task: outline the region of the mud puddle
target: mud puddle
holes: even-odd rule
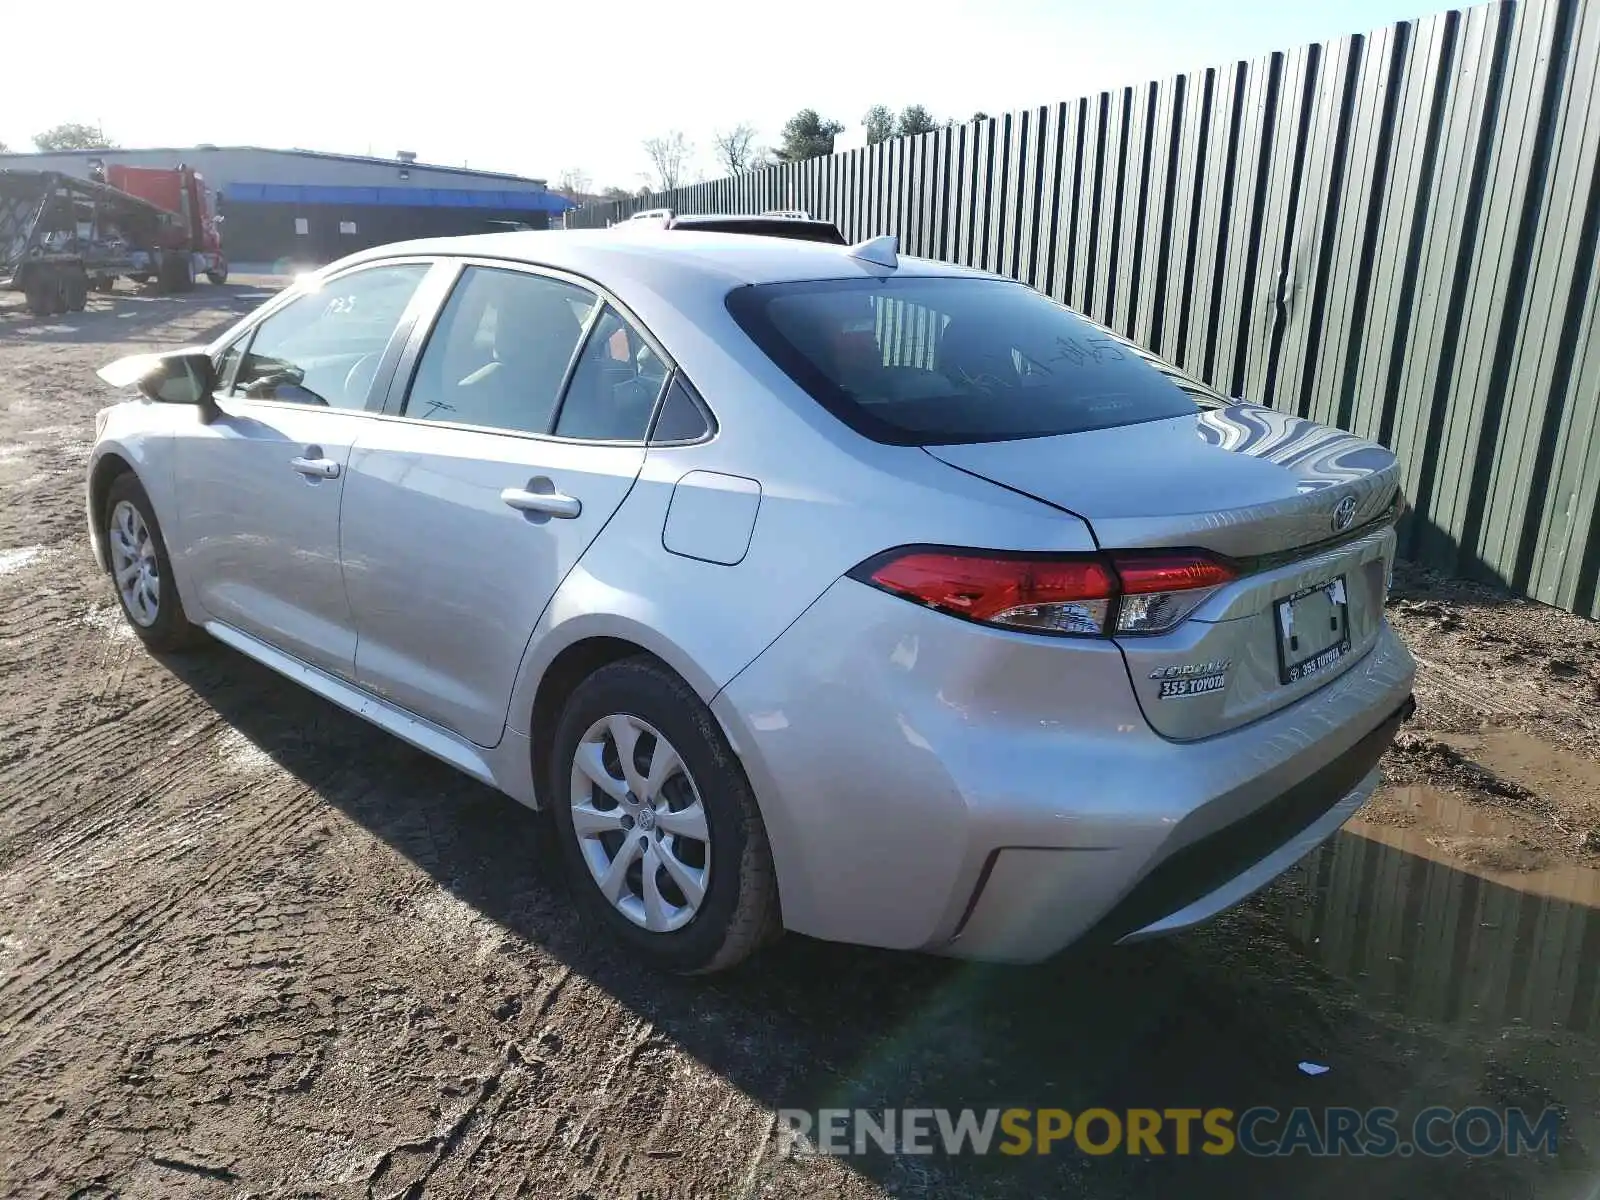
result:
[[[1374,817],[1359,817],[1298,868],[1304,903],[1293,908],[1288,927],[1313,961],[1348,980],[1363,996],[1412,1018],[1436,1022],[1514,1024],[1590,1035],[1600,1030],[1600,869],[1567,856],[1553,855],[1525,834],[1525,823],[1435,787],[1415,786],[1390,790],[1379,798]]]

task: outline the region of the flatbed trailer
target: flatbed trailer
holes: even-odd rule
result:
[[[163,265],[173,252],[162,248],[175,217],[159,207],[110,185],[51,171],[0,169],[0,289],[23,292],[30,311],[39,317],[84,309],[91,284],[106,289],[119,274],[143,283],[152,279],[165,283],[179,276]]]

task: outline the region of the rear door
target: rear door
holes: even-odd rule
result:
[[[645,438],[667,371],[661,352],[589,285],[559,275],[501,265],[471,264],[464,269],[431,331],[419,328],[397,375],[388,416],[363,428],[351,455],[343,504],[342,534],[345,577],[357,632],[356,677],[361,684],[410,711],[485,747],[501,738],[514,678],[532,630],[554,592],[628,493],[643,463]]]
[[[266,315],[223,353],[216,419],[181,432],[174,446],[178,569],[192,582],[205,615],[240,629],[318,668],[349,678],[354,670],[355,635],[339,560],[339,519],[346,463],[386,357],[397,358],[428,263],[411,262],[368,266],[331,279]]]

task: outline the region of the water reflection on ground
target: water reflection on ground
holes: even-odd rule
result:
[[[1461,841],[1491,840],[1503,831],[1492,814],[1443,792],[1417,788],[1401,797],[1424,818],[1415,829],[1355,820],[1296,870],[1306,901],[1290,907],[1288,926],[1317,963],[1346,978],[1365,996],[1413,1017],[1442,1022],[1523,1022],[1535,1027],[1600,1035],[1600,870],[1571,862],[1532,871],[1513,871],[1461,858]]]

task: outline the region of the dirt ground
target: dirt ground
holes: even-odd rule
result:
[[[733,975],[691,982],[642,972],[572,914],[541,819],[222,648],[157,661],[127,633],[85,549],[81,495],[93,413],[107,398],[91,370],[123,352],[205,339],[259,300],[249,282],[177,297],[95,296],[87,313],[41,323],[0,301],[0,1196],[26,1197],[1138,1197],[1164,1195],[1592,1197],[1600,1145],[1600,891],[1597,887],[1600,628],[1478,588],[1402,571],[1391,615],[1423,662],[1418,714],[1385,764],[1390,786],[1350,830],[1260,898],[1196,934],[1120,950],[1073,953],[1038,969],[990,969],[788,938]],[[777,1108],[1393,1106],[1474,1105],[1562,1111],[1556,1156],[1335,1159],[1127,1155],[820,1157],[797,1153],[773,1132]]]

